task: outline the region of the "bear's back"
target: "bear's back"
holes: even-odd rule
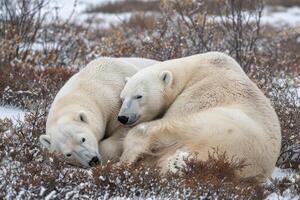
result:
[[[116,116],[120,105],[119,95],[125,84],[125,77],[129,77],[136,73],[140,69],[158,61],[148,59],[136,58],[111,58],[100,58],[92,61],[85,67],[76,74],[71,77],[60,90],[57,94],[51,106],[48,117],[48,121],[54,121],[61,116],[57,113],[64,113],[63,110],[72,108],[88,110],[92,112],[100,112],[108,118],[108,129],[112,129],[119,124],[116,119],[111,120],[112,116]],[[137,61],[140,60],[140,65]]]
[[[218,54],[215,58],[210,55],[207,59],[212,61],[207,63],[207,70],[195,72],[193,73],[193,77],[188,83],[188,84],[171,105],[166,112],[164,117],[177,117],[179,113],[188,113],[190,114],[200,112],[207,109],[215,107],[232,107],[240,109],[265,127],[267,134],[278,139],[280,138],[280,128],[277,116],[270,102],[255,84],[248,77],[237,63],[230,57],[223,54]],[[196,78],[201,77],[200,80]]]
[[[121,61],[119,58],[101,58],[90,62],[87,66],[82,69],[76,74],[69,79],[56,95],[56,100],[64,97],[65,96],[69,96],[73,94],[78,94],[82,93],[86,96],[93,98],[102,99],[106,93],[112,94],[113,93],[120,93],[120,91],[124,86],[124,78],[132,75],[137,72],[138,68],[130,63]]]

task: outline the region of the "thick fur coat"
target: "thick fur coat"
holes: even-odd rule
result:
[[[238,175],[244,177],[256,176],[262,178],[269,177],[274,169],[281,148],[281,133],[278,118],[269,101],[254,83],[249,79],[240,66],[234,59],[225,54],[216,52],[209,52],[188,57],[166,61],[141,70],[128,80],[121,94],[123,104],[121,109],[122,113],[129,113],[127,117],[136,116],[130,123],[134,124],[141,123],[131,130],[125,139],[124,146],[124,152],[121,159],[125,162],[134,162],[143,155],[145,161],[149,160],[161,167],[163,172],[175,169],[178,160],[185,160],[181,156],[195,155],[196,159],[204,161],[208,159],[208,155],[217,149],[221,152],[226,152],[227,156],[246,161],[247,166],[241,171],[237,171]],[[132,109],[125,102],[136,106]]]
[[[58,93],[53,102],[50,109],[46,125],[46,135],[41,135],[40,140],[43,145],[53,151],[57,151],[62,153],[70,159],[77,160],[84,166],[89,166],[92,159],[102,161],[118,159],[122,151],[122,139],[129,129],[121,125],[117,120],[117,113],[120,107],[119,95],[125,84],[125,77],[131,76],[138,71],[138,70],[158,62],[153,60],[138,58],[101,58],[91,62],[84,68],[69,80]]]

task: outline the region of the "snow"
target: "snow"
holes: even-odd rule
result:
[[[42,51],[46,49],[50,50],[55,49],[60,49],[60,44],[55,42],[47,42],[41,41],[43,42],[26,43],[21,43],[19,44],[20,50],[20,51],[24,51],[30,49],[34,51]]]
[[[293,196],[291,195],[291,191],[288,189],[286,190],[281,194],[275,193],[275,192],[271,194],[268,196],[267,197],[265,200],[299,200],[299,196]]]
[[[281,169],[276,167],[272,174],[272,179],[276,179],[281,180],[285,178],[286,178],[292,182],[293,183],[295,183],[296,180],[297,182],[300,178],[299,174],[297,174],[291,170],[287,169]],[[298,200],[300,197],[299,195],[292,195],[292,193],[290,190],[290,188],[287,189],[281,193],[278,193],[274,192],[267,196],[266,199],[267,200]],[[269,180],[265,183],[269,185],[273,183]]]
[[[56,192],[57,191],[53,191],[49,193],[45,198],[45,200],[47,200],[54,199]]]
[[[261,24],[266,25],[266,24],[271,25],[277,27],[288,26],[293,27],[300,26],[300,7],[295,6],[293,7],[287,8],[283,8],[280,10],[276,10],[274,11],[273,7],[266,7],[263,11],[263,13],[261,19]],[[257,19],[253,16],[248,14],[250,13],[246,11],[242,13],[243,17],[251,22],[251,21],[255,21]],[[210,19],[214,21],[219,21],[228,20],[230,19],[218,16],[210,16],[209,20]]]
[[[273,84],[277,84],[277,87],[280,89],[287,88],[288,92],[287,91],[288,98],[286,98],[291,100],[289,101],[295,101],[295,105],[299,107],[300,105],[300,89],[299,85],[300,81],[300,76],[296,77],[295,78],[295,79],[284,78],[280,78],[274,79],[274,80]],[[272,93],[269,94],[273,95]]]
[[[92,6],[102,4],[108,2],[114,2],[110,0],[57,0],[53,0],[45,7],[44,12],[51,12],[55,9],[55,13],[58,17],[63,20],[69,20],[78,24],[85,25],[87,21],[92,21],[95,23],[91,24],[97,27],[95,28],[106,28],[111,25],[115,25],[120,23],[125,20],[129,19],[132,14],[133,13],[106,14],[108,13],[85,13],[84,11],[88,8]]]
[[[12,121],[17,121],[18,119],[23,121],[24,120],[25,112],[25,111],[18,108],[13,107],[9,107],[5,106],[5,107],[0,106],[0,119],[3,119],[8,118],[14,120]]]
[[[269,7],[265,8],[261,21],[264,24],[271,24],[275,26],[281,26],[285,25],[294,26],[300,26],[300,7],[294,6],[293,7],[287,8],[283,8],[277,11],[272,11],[271,9],[273,8]]]
[[[116,25],[121,22],[128,19],[132,16],[133,12],[120,13],[116,14],[100,13],[83,13],[86,9],[94,5],[99,5],[111,1],[109,0],[52,0],[46,8],[45,12],[49,11],[50,12],[54,10],[58,17],[64,20],[69,20],[76,23],[80,24],[84,24],[86,21],[91,20],[95,23],[92,24],[99,27],[106,28],[113,24]],[[267,7],[264,9],[261,21],[264,24],[271,24],[278,27],[286,25],[291,26],[295,26],[300,25],[300,7],[296,6],[286,8],[276,8],[276,10],[272,7]],[[214,18],[218,20],[218,17]]]
[[[96,4],[107,2],[109,0],[51,0],[45,11],[50,11],[55,10],[60,19],[73,21],[77,23],[83,23],[90,19],[97,23],[98,27],[108,27],[113,24],[116,25],[121,22],[130,18],[133,13],[110,14],[102,13],[89,14],[83,12],[89,7]],[[271,24],[279,27],[283,25],[295,26],[300,25],[300,7],[292,7],[288,8],[284,8],[276,11],[268,7],[264,12],[261,20],[263,24]],[[15,107],[4,106],[0,106],[0,119],[9,118],[16,122],[17,119],[24,120],[25,111]],[[272,179],[277,179],[281,180],[285,178],[289,179],[292,182],[299,180],[299,174],[297,174],[291,170],[276,168],[272,174]],[[272,193],[265,199],[270,200],[285,200],[290,199],[295,200],[300,198],[299,196],[293,196],[291,191],[289,188],[281,193],[277,192]],[[33,43],[32,49],[39,51],[46,46],[49,48],[54,48],[60,44],[54,43]],[[78,188],[82,188],[86,186],[84,183],[77,186],[74,190],[67,193],[66,198],[67,199],[71,198],[78,190]],[[57,191],[52,191],[46,195],[45,199],[53,199],[57,196]],[[300,87],[297,88],[290,88],[290,91],[292,91],[300,98]],[[40,191],[40,196],[45,195],[47,189],[41,186]],[[279,85],[283,85],[289,80],[277,79]],[[0,175],[4,176],[7,173],[5,168],[0,171]],[[129,62],[136,62],[135,58],[130,58]],[[20,191],[19,197],[21,198],[25,191]],[[100,180],[104,181],[106,177],[100,176]],[[269,179],[265,184],[273,184]],[[128,198],[116,197],[113,199],[126,199]],[[92,172],[88,171],[90,176],[92,176]],[[22,167],[16,165],[15,167],[20,168]],[[53,162],[52,157],[49,160]],[[0,183],[0,189],[1,187],[1,181]],[[300,103],[296,105],[300,105]]]
[[[293,180],[295,176],[299,176],[292,171],[288,169],[281,169],[276,167],[273,172],[271,178],[272,176],[272,180],[273,179],[283,180],[281,179],[286,178],[292,181],[292,178]]]
[[[80,19],[78,19],[77,23],[80,21],[83,26],[85,24],[83,23],[91,20],[93,22],[92,25],[95,28],[108,28],[112,25],[117,25],[129,19],[134,14],[131,12],[125,12],[123,13],[116,14],[100,13],[83,13],[80,15]]]
[[[88,7],[98,3],[104,3],[108,1],[106,0],[97,0],[99,1],[93,0],[51,0],[49,3],[48,7],[47,5],[47,11],[56,10],[57,14],[60,18],[65,20],[72,19],[73,19],[80,14]]]
[[[44,194],[47,190],[45,187],[41,186],[39,195],[41,196],[45,195]]]

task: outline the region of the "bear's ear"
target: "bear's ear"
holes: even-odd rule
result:
[[[50,136],[48,135],[41,135],[39,138],[39,140],[43,147],[44,147],[48,149],[49,149],[51,144],[50,140]]]
[[[131,77],[125,77],[125,85],[127,83],[130,78]]]
[[[172,84],[173,78],[172,72],[168,71],[163,71],[162,73],[161,71],[160,78],[166,87],[167,86],[168,86]]]
[[[76,117],[75,120],[79,122],[81,122],[88,123],[87,114],[86,116],[85,112],[81,111],[79,112],[78,112]]]

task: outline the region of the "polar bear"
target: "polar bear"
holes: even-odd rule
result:
[[[139,124],[130,130],[124,141],[124,151],[121,157],[121,161],[131,163],[142,157],[147,161],[147,157],[158,155],[157,165],[161,167],[163,172],[173,169],[174,160],[180,160],[180,154],[186,157],[186,153],[195,155],[196,159],[204,161],[208,159],[209,154],[216,150],[226,153],[229,158],[233,157],[245,161],[246,167],[241,171],[237,171],[237,175],[241,177],[250,177],[265,178],[270,176],[275,166],[281,148],[281,132],[278,118],[269,101],[253,82],[249,79],[240,66],[234,59],[225,54],[217,52],[209,52],[188,57],[166,61],[141,70],[129,79],[121,93],[120,97],[123,102],[119,114],[119,118],[124,118],[123,123],[132,126]],[[150,163],[154,163],[153,159]]]
[[[125,84],[124,78],[132,75],[140,69],[159,62],[151,59],[133,58],[100,58],[91,62],[79,72],[70,78],[57,94],[50,108],[46,124],[46,134],[40,136],[40,143],[51,151],[57,151],[63,153],[70,161],[75,160],[77,164],[88,167],[101,161],[114,160],[120,156],[122,151],[122,139],[129,129],[121,126],[116,117],[121,103],[119,99],[119,95]]]

